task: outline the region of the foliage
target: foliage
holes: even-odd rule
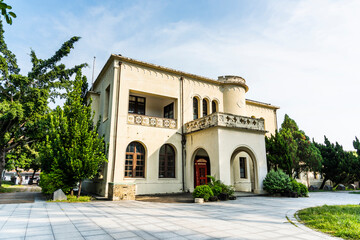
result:
[[[312,171],[316,172],[321,170],[321,155],[319,151],[309,139],[304,132],[299,129],[295,121],[286,114],[280,130],[270,137],[271,138],[266,137],[266,147],[268,163],[268,168],[277,170],[278,168],[282,169],[291,177],[302,172]]]
[[[324,135],[324,144],[314,143],[319,150],[322,156],[322,172],[324,179],[322,184],[320,188],[322,189],[325,184],[326,180],[331,180],[334,184],[334,188],[340,183],[349,181],[353,178],[350,174],[353,172],[353,168],[356,163],[356,158],[354,154],[350,152],[345,151],[341,145],[336,142],[335,144],[331,143],[328,138]]]
[[[286,193],[291,191],[292,189],[292,185],[290,177],[280,169],[277,170],[279,171],[276,171],[272,169],[268,173],[265,178],[263,182],[264,190],[271,194],[282,193]]]
[[[199,185],[201,186],[197,186],[194,190],[193,195],[194,198],[204,198],[205,201],[209,201],[207,200],[214,195],[211,189],[208,185]]]
[[[66,193],[70,192],[72,188],[63,178],[64,173],[59,169],[55,169],[55,170],[48,173],[42,172],[40,174],[40,179],[39,186],[41,187],[41,191],[45,194],[49,195],[56,191],[57,189],[61,189]]]
[[[42,170],[46,173],[58,172],[61,176],[65,187],[74,187],[79,181],[79,186],[78,197],[81,193],[81,184],[84,179],[91,179],[97,174],[100,167],[107,160],[105,154],[105,148],[104,139],[99,137],[97,131],[97,127],[93,123],[93,116],[90,105],[85,105],[82,96],[82,86],[87,83],[86,77],[82,77],[80,70],[76,76],[73,89],[69,91],[67,100],[63,108],[58,107],[48,116],[48,127],[46,137],[40,150],[42,165]]]
[[[4,0],[0,0],[0,5],[1,15],[3,15],[7,23],[11,25],[12,23],[12,18],[16,18],[16,14],[14,12],[10,11],[8,11],[12,9],[12,7],[4,2]]]
[[[320,207],[314,207],[301,210],[297,214],[297,215],[305,225],[309,227],[332,235],[338,237],[346,239],[360,239],[360,224],[359,220],[360,212],[360,205],[349,205],[331,206],[325,205]]]
[[[4,39],[4,32],[1,20],[0,23],[0,173],[5,167],[7,156],[14,151],[25,150],[22,146],[27,145],[32,148],[32,144],[43,138],[41,129],[42,121],[48,112],[48,101],[53,100],[58,96],[62,96],[59,90],[69,88],[71,85],[70,77],[87,64],[82,64],[69,69],[63,64],[58,64],[62,59],[69,54],[74,45],[79,39],[79,37],[74,37],[64,43],[61,47],[51,58],[43,60],[37,57],[33,50],[30,54],[32,65],[32,70],[26,75],[21,75],[15,55],[8,49]]]
[[[90,196],[81,196],[79,197],[71,195],[67,195],[67,200],[57,200],[55,201],[51,200],[47,202],[70,202],[68,203],[73,202],[89,202],[93,200],[94,199]]]
[[[299,197],[307,197],[308,195],[308,191],[307,187],[303,184],[298,182],[294,179],[291,179],[291,183],[292,187],[291,190],[292,192],[296,192],[297,193]]]
[[[208,184],[213,192],[214,194],[214,196],[220,196],[220,194],[228,194],[226,195],[231,196],[234,194],[234,190],[235,191],[233,186],[230,186],[223,183],[219,180],[217,180],[212,176],[209,175],[206,177],[210,178],[211,181]]]

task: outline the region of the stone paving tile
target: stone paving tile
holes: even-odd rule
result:
[[[257,239],[336,239],[307,228],[297,222],[293,215],[298,209],[325,204],[359,204],[360,196],[346,193],[316,193],[307,198],[296,199],[263,197],[240,198],[234,201],[210,203],[200,205],[192,204],[173,204],[130,201],[83,203],[70,204],[66,203],[51,203],[39,202],[23,204],[0,205],[0,239],[55,239],[86,239],[198,239],[242,239],[246,240]],[[289,223],[285,216],[299,226],[298,228]]]

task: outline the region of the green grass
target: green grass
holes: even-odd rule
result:
[[[67,195],[67,200],[59,200],[55,201],[51,200],[48,200],[48,202],[70,202],[68,203],[73,202],[89,202],[93,200],[95,200],[90,196],[81,196],[78,198],[74,195],[75,196]]]
[[[356,191],[358,192],[348,192],[351,194],[360,194],[360,191]]]
[[[16,192],[20,192],[24,190],[22,185],[15,185],[11,182],[7,181],[3,181],[3,182],[0,187],[0,193],[7,193]]]
[[[297,215],[301,221],[307,226],[314,229],[330,234],[334,236],[339,237],[346,239],[360,239],[360,205],[347,205],[331,206],[326,205],[319,207],[314,207],[301,210],[297,213]]]

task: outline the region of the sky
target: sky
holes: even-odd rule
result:
[[[318,142],[323,142],[325,134],[331,142],[337,141],[347,150],[353,150],[352,142],[356,136],[360,137],[360,110],[359,103],[360,81],[360,1],[356,0],[217,0],[183,0],[142,0],[117,1],[113,0],[65,0],[59,1],[37,0],[8,0],[17,16],[12,25],[5,24],[5,40],[10,48],[16,55],[23,74],[27,74],[31,67],[29,52],[33,49],[39,58],[48,58],[67,40],[74,36],[80,36],[81,40],[76,45],[70,56],[62,61],[69,67],[86,62],[90,66],[83,71],[91,84],[93,61],[95,55],[95,79],[112,53],[215,79],[222,75],[237,75],[245,78],[249,89],[246,98],[273,104],[280,107],[278,114],[279,128],[286,113],[295,120],[300,128],[311,138]]]

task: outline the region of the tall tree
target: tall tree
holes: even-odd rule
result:
[[[334,188],[340,183],[341,183],[350,179],[351,169],[354,163],[354,157],[353,153],[345,151],[341,145],[336,142],[335,144],[330,142],[328,138],[324,135],[324,144],[315,143],[316,147],[320,150],[322,157],[322,173],[324,178],[322,184],[320,188],[323,188],[327,180],[331,180],[334,184]]]
[[[61,47],[51,58],[43,60],[38,58],[33,50],[30,54],[32,65],[32,69],[26,76],[20,75],[20,72],[15,55],[8,49],[4,39],[4,32],[1,20],[0,23],[0,173],[3,172],[6,162],[6,156],[14,149],[20,146],[32,144],[42,138],[42,133],[40,130],[39,120],[43,119],[48,111],[48,101],[63,95],[59,90],[68,88],[71,84],[70,77],[87,64],[78,65],[71,68],[66,68],[64,64],[59,64],[62,58],[68,55],[73,47],[75,42],[79,41],[79,37],[74,37],[64,43]],[[0,177],[0,187],[2,181]]]
[[[104,139],[98,136],[97,127],[93,122],[93,116],[90,105],[85,104],[82,95],[84,84],[87,84],[86,78],[81,76],[80,70],[75,78],[73,90],[68,93],[68,97],[63,109],[59,107],[51,114],[49,128],[44,142],[44,146],[40,152],[42,156],[43,163],[42,168],[45,173],[50,173],[55,171],[62,172],[64,182],[72,186],[79,181],[79,185],[78,198],[81,193],[81,187],[83,179],[91,179],[97,174],[101,165],[106,161]]]
[[[279,132],[269,138],[266,138],[266,143],[268,163],[270,167],[275,169],[280,168],[282,169],[291,177],[302,172],[315,171],[320,171],[321,167],[321,155],[319,151],[309,139],[302,130],[301,131],[295,121],[286,114],[285,116]]]

